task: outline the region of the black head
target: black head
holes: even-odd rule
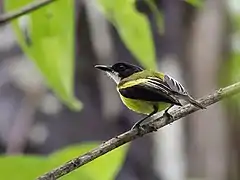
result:
[[[95,67],[103,71],[113,79],[117,84],[119,83],[121,79],[125,78],[137,72],[139,72],[143,70],[143,69],[137,66],[131,64],[125,63],[117,63],[111,66],[100,65],[96,65]]]
[[[111,72],[117,74],[121,78],[125,78],[137,72],[139,72],[143,70],[143,69],[138,66],[127,63],[120,62],[122,63],[117,63],[111,66],[100,65],[96,65],[95,67],[103,71],[111,73]]]
[[[113,71],[118,73],[120,78],[125,78],[137,72],[139,72],[143,70],[143,69],[135,65],[130,64],[126,63],[118,63],[114,64],[111,68]]]

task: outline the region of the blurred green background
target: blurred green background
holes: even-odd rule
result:
[[[149,69],[156,69],[164,72],[172,76],[183,84],[193,96],[197,98],[210,93],[217,89],[231,84],[240,80],[240,0],[95,0],[57,0],[57,1],[0,27],[0,170],[0,179],[19,180],[30,180],[97,146],[102,142],[129,129],[142,116],[130,111],[123,106],[115,89],[115,84],[104,75],[93,67],[97,64],[112,64],[122,61],[137,64]],[[159,131],[121,147],[62,178],[69,180],[81,179],[88,180],[240,180],[240,128],[239,124],[240,114],[240,94],[209,107],[207,110],[198,112],[159,130]],[[1,14],[18,9],[32,2],[32,0],[0,0]]]

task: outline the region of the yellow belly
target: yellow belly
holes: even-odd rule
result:
[[[120,95],[122,101],[127,107],[133,111],[144,114],[148,114],[152,112],[153,112],[153,105],[158,106],[158,111],[161,111],[165,109],[171,105],[169,103],[157,102],[153,102],[147,101],[137,100],[126,98]]]

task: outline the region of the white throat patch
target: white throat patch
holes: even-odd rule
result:
[[[121,79],[118,75],[118,73],[114,72],[106,72],[107,76],[114,80],[116,84],[120,84],[119,83]]]

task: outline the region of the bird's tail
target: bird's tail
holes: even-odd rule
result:
[[[188,95],[184,97],[184,101],[185,100],[195,106],[201,109],[205,109],[207,108],[198,102],[193,98],[189,95]]]

